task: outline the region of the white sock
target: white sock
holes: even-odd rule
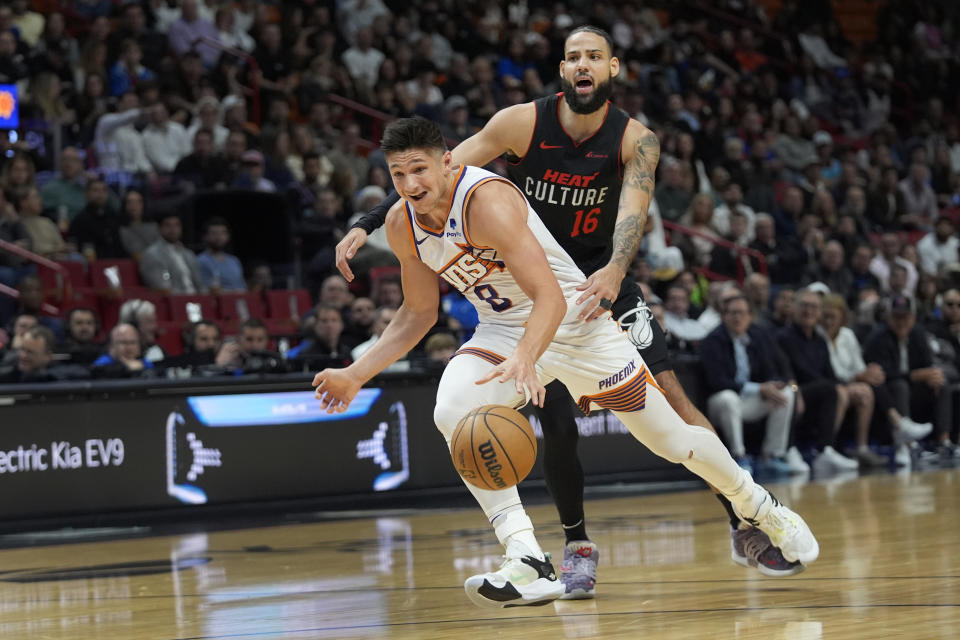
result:
[[[771,504],[767,491],[757,484],[746,470],[741,469],[740,482],[737,488],[732,493],[724,493],[733,506],[736,513],[744,519],[755,519],[764,514]]]
[[[521,505],[517,505],[497,515],[491,522],[494,526],[497,537],[504,546],[508,558],[515,558],[529,555],[543,561],[545,557],[535,537],[532,522],[523,509]]]

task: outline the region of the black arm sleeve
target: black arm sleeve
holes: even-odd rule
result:
[[[377,229],[384,225],[387,214],[389,210],[400,198],[398,194],[395,190],[391,190],[387,197],[374,207],[350,227],[364,230],[368,235]]]

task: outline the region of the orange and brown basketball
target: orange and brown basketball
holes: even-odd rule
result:
[[[514,409],[500,405],[485,405],[472,410],[460,420],[453,434],[450,448],[455,468],[468,482],[483,489],[498,490],[509,488],[523,480],[532,469],[537,455],[537,441],[528,419]]]

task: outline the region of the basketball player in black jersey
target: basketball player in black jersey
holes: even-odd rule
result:
[[[688,399],[669,363],[663,331],[649,310],[635,281],[625,276],[638,249],[654,189],[654,177],[660,153],[657,135],[610,103],[612,80],[619,71],[619,61],[612,56],[613,42],[607,32],[589,25],[575,28],[565,41],[565,57],[559,66],[563,92],[500,110],[480,131],[453,149],[454,163],[483,166],[504,154],[508,157],[510,178],[523,191],[554,237],[588,276],[577,304],[592,299],[596,305],[585,305],[584,317],[590,321],[609,310],[627,332],[674,409],[688,423],[715,430],[707,419]],[[567,542],[560,574],[567,588],[566,598],[588,598],[594,595],[598,550],[586,534],[583,503],[584,476],[576,449],[578,435],[571,396],[559,381],[549,384],[544,407],[536,409],[544,432],[544,478],[557,506]],[[759,568],[767,575],[793,575],[804,567],[787,561],[764,533],[739,521],[726,497],[716,494],[731,519],[734,561]],[[347,263],[373,230],[383,225],[387,210],[399,199],[395,193],[355,224],[336,249],[337,266],[349,282],[354,277]]]

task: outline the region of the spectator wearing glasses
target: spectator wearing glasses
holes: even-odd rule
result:
[[[744,441],[744,422],[766,418],[762,465],[775,471],[801,472],[810,470],[795,447],[787,451],[797,396],[797,386],[791,383],[791,377],[771,335],[753,322],[753,312],[746,296],[736,295],[725,299],[722,308],[722,324],[712,331],[700,345],[700,356],[709,367],[706,383],[710,394],[707,402],[709,418],[723,433],[732,456],[742,467],[751,468]]]
[[[142,358],[140,334],[132,324],[120,323],[111,330],[108,352],[93,362],[93,372],[95,377],[110,378],[138,377],[145,371],[153,370],[154,364],[149,360]]]

